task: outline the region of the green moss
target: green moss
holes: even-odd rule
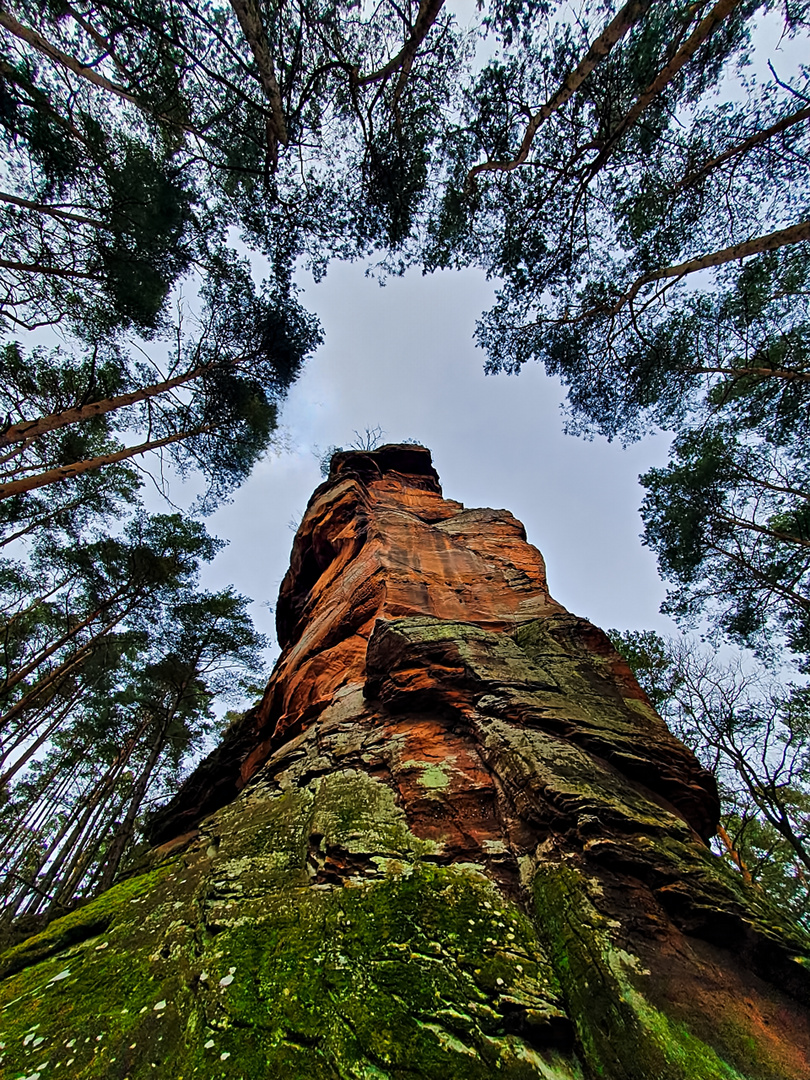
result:
[[[103,898],[109,922],[105,933],[71,944],[52,927],[50,947],[62,942],[61,952],[36,960],[29,941],[29,966],[4,980],[0,993],[4,1077],[64,1077],[70,1080],[215,1077],[278,1080],[434,1078],[438,1080],[482,1080],[495,1074],[515,1080],[578,1080],[580,1073],[572,1053],[559,1048],[568,1021],[560,1007],[560,988],[528,918],[475,869],[389,861],[386,876],[362,885],[322,889],[300,886],[261,893],[261,901],[246,896],[236,917],[218,933],[199,933],[172,918],[201,910],[199,890],[185,900],[175,899],[199,880],[192,868],[124,883]],[[88,909],[84,928],[94,926]]]
[[[473,871],[416,865],[368,886],[297,894],[294,904],[257,923],[244,923],[216,944],[221,955],[208,983],[233,977],[223,991],[213,994],[203,1007],[215,1044],[231,1055],[234,1076],[311,1076],[331,1061],[336,1076],[421,1076],[445,1079],[489,1077],[495,1067],[500,1075],[529,1078],[545,1075],[530,1061],[529,1050],[545,1063],[544,1057],[506,1029],[498,1001],[508,989],[553,1019],[563,1015],[558,1008],[559,990],[529,921],[503,899],[490,883]],[[547,1065],[567,1080],[578,1073],[554,1061],[550,1046]]]
[[[693,1034],[683,1023],[671,1019],[649,1002],[636,986],[639,966],[637,959],[614,944],[607,920],[598,913],[588,899],[586,882],[581,873],[561,863],[542,867],[536,875],[534,891],[538,917],[547,934],[549,954],[566,996],[569,1012],[575,1022],[584,1057],[594,1076],[638,1080],[746,1080],[743,1074],[718,1056],[715,1050]]]
[[[331,844],[340,845],[351,851],[361,850],[369,854],[383,852],[402,855],[411,854],[427,854],[436,850],[433,843],[420,840],[410,832],[404,811],[397,805],[394,793],[390,787],[358,770],[348,769],[322,777],[318,782],[316,799],[309,819],[309,832],[328,837]]]
[[[442,790],[449,786],[450,781],[445,767],[439,764],[422,761],[410,760],[401,763],[403,768],[414,767],[422,770],[417,782],[428,790]]]
[[[0,980],[61,951],[75,943],[81,942],[106,930],[125,908],[124,906],[152,892],[159,881],[169,873],[171,864],[167,864],[150,872],[125,881],[113,887],[96,900],[61,918],[54,921],[43,931],[6,951],[0,955]]]
[[[30,1077],[37,1074],[70,1077],[116,1075],[117,1066],[126,1067],[134,1055],[126,1045],[134,1039],[142,1045],[161,1038],[158,1029],[165,1026],[167,1005],[154,1009],[160,1002],[177,1001],[180,989],[176,980],[158,981],[133,927],[145,922],[160,911],[160,886],[172,873],[169,865],[119,884],[92,903],[50,925],[46,931],[8,951],[2,958],[6,977],[0,985],[0,1038],[4,1077]],[[127,941],[127,950],[116,947],[123,936]]]

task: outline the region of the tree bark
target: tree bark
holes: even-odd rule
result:
[[[33,706],[37,698],[77,668],[102,638],[119,624],[134,607],[134,599],[100,630],[89,639],[45,677],[41,679],[21,698],[16,701],[0,718],[0,731],[4,730],[11,721]]]
[[[286,146],[289,140],[280,89],[277,79],[272,55],[262,21],[260,10],[255,0],[229,0],[256,63],[262,88],[270,109],[270,116],[268,122],[268,149],[273,169],[278,165],[278,144]]]
[[[468,174],[468,183],[474,180],[475,176],[484,171],[513,171],[526,162],[535,136],[541,125],[567,102],[593,71],[610,53],[614,45],[623,39],[632,27],[642,19],[654,0],[629,0],[593,43],[575,69],[569,74],[553,96],[531,119],[526,128],[522,142],[517,154],[511,160],[483,162],[473,167]]]
[[[78,406],[31,420],[24,420],[11,424],[0,433],[0,447],[21,441],[41,437],[42,435],[80,421],[103,415],[162,394],[192,381],[211,369],[211,365],[204,365],[174,377],[134,391]]]
[[[156,440],[149,441],[130,447],[124,447],[119,451],[63,466],[57,467],[35,475],[0,485],[0,500],[45,486],[72,478],[134,456],[152,451],[204,432],[203,428],[192,431],[182,432]]]
[[[100,889],[104,890],[112,885],[116,875],[122,858],[134,835],[136,820],[159,759],[166,744],[166,737],[173,716],[173,712],[158,729],[148,758],[134,787],[124,819],[116,830],[107,853],[103,870],[100,880]]]

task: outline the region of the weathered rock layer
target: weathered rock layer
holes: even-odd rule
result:
[[[101,897],[0,958],[0,1022],[4,1075],[85,1077],[404,1078],[604,1078],[608,1080],[805,1080],[810,1074],[808,945],[804,938],[707,848],[719,811],[713,779],[667,730],[600,629],[567,613],[548,593],[542,558],[508,511],[470,510],[443,498],[427,451],[416,446],[336,455],[329,480],[315,492],[299,530],[277,608],[282,655],[263,699],[198,770],[153,824],[155,847],[142,867]]]

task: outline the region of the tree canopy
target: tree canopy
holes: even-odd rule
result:
[[[756,34],[808,41],[809,6],[721,0],[714,5],[645,4],[591,7],[575,20],[556,19],[553,11],[533,15],[464,90],[463,120],[449,144],[447,180],[420,253],[426,267],[478,264],[502,282],[494,308],[482,317],[477,333],[491,371],[517,372],[530,359],[538,360],[566,386],[569,431],[632,440],[662,427],[675,434],[671,465],[645,474],[645,541],[657,552],[662,573],[673,584],[667,610],[688,619],[708,615],[720,631],[745,644],[786,646],[800,657],[808,657],[808,432],[808,275],[810,271],[810,81],[807,67],[779,72],[777,53],[763,72],[748,68]]]

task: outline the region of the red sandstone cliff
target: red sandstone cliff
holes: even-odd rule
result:
[[[29,1021],[65,1068],[65,1049],[78,1030],[103,1028],[102,1045],[75,1052],[69,1076],[312,1078],[517,1078],[635,1080],[806,1080],[810,1073],[808,947],[803,938],[706,848],[719,811],[713,780],[663,725],[601,630],[563,610],[548,594],[543,559],[507,510],[469,510],[443,497],[427,450],[395,445],[374,452],[337,454],[328,481],[314,493],[296,538],[276,614],[283,653],[263,699],[196,772],[153,824],[155,848],[146,866],[89,906],[0,958],[0,1003],[27,995]],[[26,1068],[26,1028],[9,1036],[15,1068]]]
[[[429,644],[423,644],[411,658],[389,655],[398,638],[382,623],[419,616],[465,625],[463,649],[476,651],[474,626],[499,636],[478,635],[483,652],[514,650],[518,669],[527,659],[511,642],[514,630],[542,619],[554,652],[572,652],[584,662],[578,694],[567,695],[565,714],[547,718],[559,735],[602,754],[633,779],[653,779],[653,787],[670,800],[703,837],[712,835],[719,815],[715,783],[651,710],[630,671],[599,628],[569,615],[548,593],[544,561],[539,551],[527,542],[524,527],[506,510],[470,509],[444,498],[428,450],[408,445],[335,455],[329,480],[312,495],[293,546],[290,568],[282,584],[277,607],[277,633],[283,652],[262,702],[153,824],[158,842],[182,832],[204,812],[234,797],[273,750],[308,726],[339,696],[363,691],[368,675],[376,687],[381,669],[390,669],[381,697],[388,706],[394,698],[439,688],[447,708],[468,711],[482,692],[481,675],[457,656],[454,670],[444,667],[446,646],[435,647],[440,666],[431,666]],[[612,701],[608,719],[601,701],[597,715],[589,715],[585,707],[594,678]],[[531,703],[551,714],[559,713],[560,689],[552,682],[545,688],[547,701]],[[495,681],[509,673],[492,671]]]

